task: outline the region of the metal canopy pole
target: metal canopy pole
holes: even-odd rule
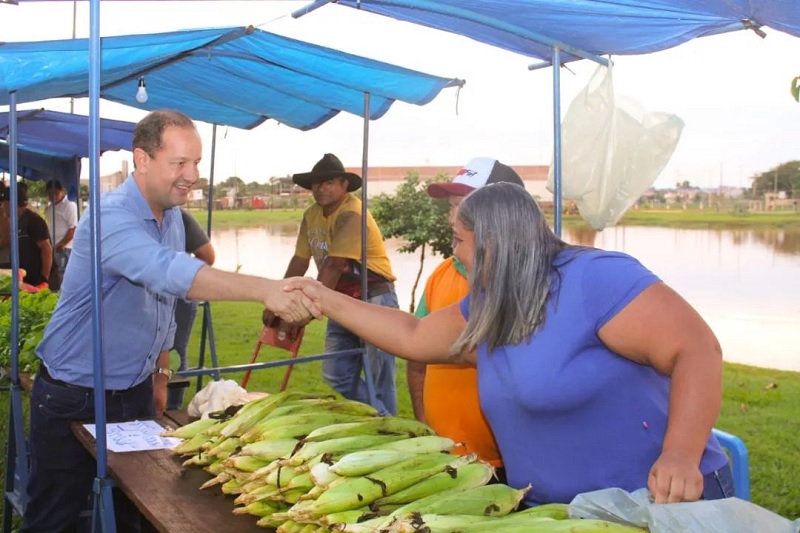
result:
[[[28,459],[23,420],[22,393],[19,381],[19,298],[20,294],[18,232],[18,192],[16,179],[18,172],[16,91],[9,94],[9,134],[8,145],[9,149],[10,199],[9,206],[10,230],[11,240],[10,244],[12,276],[11,297],[11,335],[10,418],[6,463],[3,532],[10,532],[12,528],[12,518],[11,507],[21,516],[24,512],[27,502]]]
[[[213,368],[218,368],[218,363],[212,321],[210,302],[206,301],[202,302],[203,313],[198,361],[198,369],[204,368],[205,360],[206,339],[208,338],[209,348]],[[214,189],[216,149],[217,131],[217,124],[212,124],[212,136],[207,210],[207,236],[211,239]],[[198,373],[196,383],[196,391],[199,392],[203,386],[204,373]],[[216,370],[213,375],[215,380],[220,380],[220,373]]]
[[[557,236],[561,237],[562,207],[562,183],[561,122],[560,79],[560,49],[554,46],[552,58],[553,66],[553,115],[554,147],[553,160],[554,182],[554,231]]]
[[[95,415],[97,474],[93,486],[92,532],[116,533],[116,528],[111,489],[114,482],[108,477],[104,369],[102,294],[100,197],[99,170],[99,154],[100,128],[99,113],[100,79],[102,61],[100,34],[100,0],[90,0],[89,75],[89,147],[90,181],[90,244],[92,295],[92,324],[94,379],[94,405]]]
[[[368,207],[367,195],[368,183],[368,156],[370,109],[370,92],[364,92],[364,114],[362,149],[362,176],[361,245],[361,297],[363,301],[368,301],[368,274],[367,251],[368,236],[367,231]],[[376,356],[377,348],[369,344],[362,353],[362,358],[369,401],[372,406],[376,404],[376,394],[371,372],[370,355]],[[361,340],[363,347],[365,341]]]

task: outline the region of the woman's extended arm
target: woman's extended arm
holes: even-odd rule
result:
[[[367,303],[334,291],[318,283],[309,282],[305,280],[290,280],[286,286],[286,290],[302,289],[308,298],[321,304],[322,312],[365,341],[401,358],[426,363],[474,362],[474,353],[457,356],[450,355],[450,348],[467,324],[457,304],[446,307],[421,319],[403,311]]]
[[[668,422],[661,454],[651,470],[648,486],[657,503],[698,500],[702,493],[703,480],[698,467],[706,444],[720,410],[722,394],[722,358],[719,343],[710,328],[695,310],[679,295],[663,283],[655,283],[646,289],[598,331],[601,339],[611,350],[634,361],[652,366],[661,373],[671,377]]]

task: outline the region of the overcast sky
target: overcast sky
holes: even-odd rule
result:
[[[397,102],[384,117],[370,124],[369,158],[372,166],[460,165],[475,156],[491,156],[511,165],[550,164],[552,146],[552,69],[527,71],[533,60],[461,37],[330,4],[296,20],[288,13],[308,3],[304,1],[248,1],[240,2],[103,2],[101,6],[101,34],[108,35],[161,32],[201,27],[258,25],[261,29],[438,75],[466,79],[463,90],[446,89],[430,104],[420,107]],[[682,119],[686,125],[674,156],[655,184],[667,188],[684,179],[701,186],[746,185],[751,175],[800,156],[800,105],[792,99],[789,90],[792,77],[800,75],[800,39],[766,28],[768,37],[763,40],[750,31],[703,38],[657,54],[615,57],[614,81],[617,94],[632,98],[647,110],[673,113]],[[251,131],[222,127],[218,129],[216,178],[239,175],[248,182],[309,170],[325,151],[337,154],[348,167],[361,164],[363,121],[358,117],[343,113],[315,130],[303,132],[270,121]],[[15,6],[0,4],[0,42],[71,38],[74,5],[70,2],[33,2]],[[585,85],[597,65],[583,60],[562,70],[562,112]],[[104,117],[136,121],[143,112],[103,101],[100,109]],[[88,2],[77,2],[77,37],[88,37]],[[115,171],[128,153],[104,155],[100,166],[103,173]],[[204,175],[209,173],[211,125],[199,124],[205,147]],[[68,101],[47,101],[45,107],[68,112]],[[75,112],[86,113],[86,101],[77,101]],[[21,108],[42,107],[38,104],[24,104]]]

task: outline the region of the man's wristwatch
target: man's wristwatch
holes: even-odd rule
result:
[[[168,380],[172,378],[173,374],[173,371],[168,368],[157,367],[153,372],[153,374],[162,374],[166,376]]]

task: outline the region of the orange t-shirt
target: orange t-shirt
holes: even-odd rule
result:
[[[472,365],[430,364],[427,368],[424,384],[423,401],[426,421],[438,434],[464,443],[466,447],[458,449],[459,453],[476,453],[480,458],[496,467],[502,467],[502,461],[492,432],[481,410],[478,397],[477,370]],[[451,257],[438,266],[428,279],[422,300],[416,314],[422,316],[461,301],[470,291],[466,276],[458,268],[464,268]]]

